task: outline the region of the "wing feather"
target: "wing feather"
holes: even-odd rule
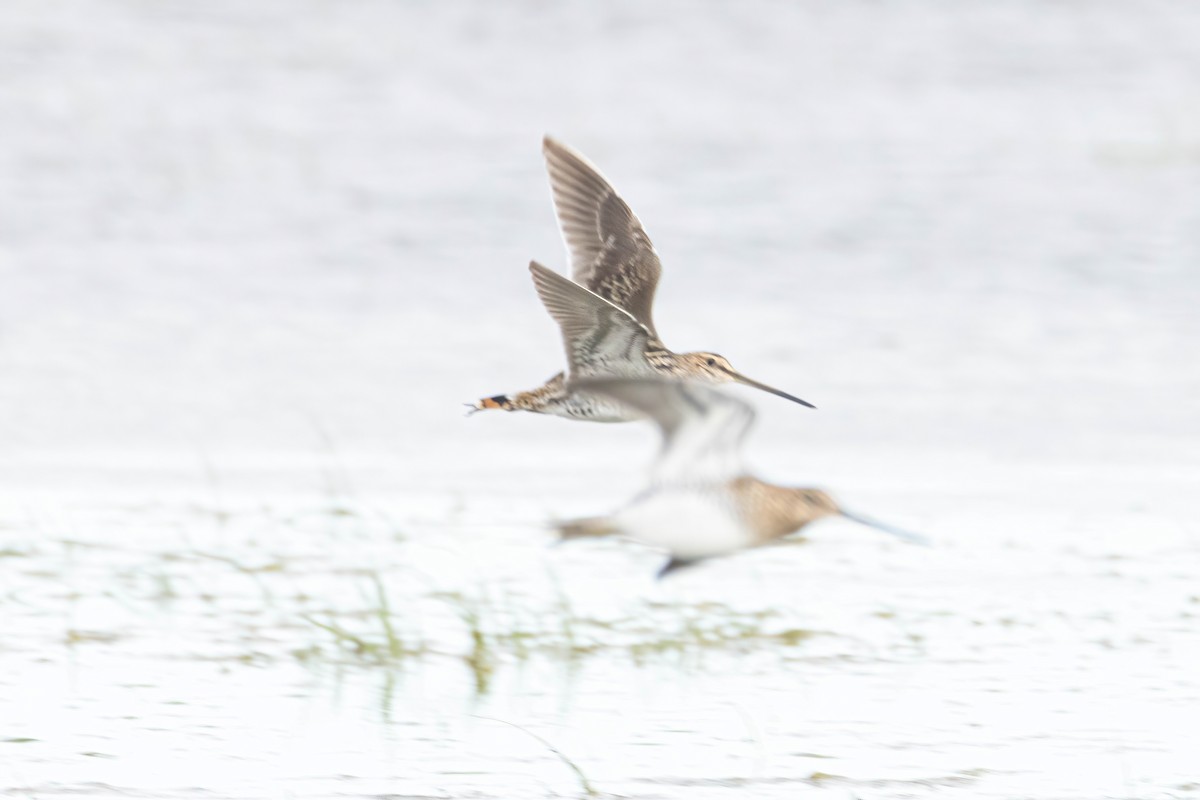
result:
[[[559,225],[570,252],[573,280],[603,298],[626,310],[653,335],[657,336],[652,317],[653,298],[661,272],[661,264],[653,245],[634,213],[594,165],[576,151],[547,136],[542,143]]]
[[[613,400],[635,409],[654,421],[661,430],[663,444],[658,460],[652,471],[652,481],[659,486],[720,484],[743,474],[742,446],[756,416],[749,405],[719,390],[695,383],[648,378],[588,378],[571,382],[574,388]]]
[[[643,357],[651,343],[656,343],[651,333],[628,312],[600,296],[533,261],[530,266],[536,290],[544,306],[560,326],[571,377],[612,374],[644,374],[652,369]]]

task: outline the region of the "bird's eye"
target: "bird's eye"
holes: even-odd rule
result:
[[[717,363],[715,358],[708,358],[707,361],[707,365],[710,366],[716,366],[716,362]]]

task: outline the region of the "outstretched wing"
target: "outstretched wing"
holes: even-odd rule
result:
[[[572,388],[609,398],[637,410],[651,419],[659,426],[663,439],[662,450],[652,472],[652,480],[659,485],[695,485],[725,482],[743,473],[741,454],[742,444],[755,418],[754,410],[747,404],[716,389],[694,383],[648,378],[588,378],[571,382]]]
[[[559,224],[571,256],[573,280],[577,283],[626,310],[653,335],[657,336],[652,319],[652,302],[661,271],[661,263],[648,236],[634,213],[597,169],[580,154],[546,135],[542,144]]]
[[[653,339],[652,334],[628,312],[594,293],[532,260],[530,267],[536,290],[545,307],[560,326],[571,376],[637,374],[649,371],[644,356],[648,345]]]

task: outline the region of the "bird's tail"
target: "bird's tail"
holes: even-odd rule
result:
[[[473,404],[467,404],[470,409],[469,414],[484,410],[495,409],[510,411],[517,409],[511,398],[504,394],[480,399]]]
[[[507,411],[528,411],[538,413],[546,413],[547,406],[566,397],[565,373],[558,373],[541,386],[532,390],[520,392],[510,395],[502,394],[484,398],[473,404],[468,404],[471,408],[471,413],[478,411],[496,409]]]
[[[604,517],[589,517],[565,521],[556,525],[561,541],[570,541],[575,539],[600,537],[612,535],[618,532],[610,520]]]

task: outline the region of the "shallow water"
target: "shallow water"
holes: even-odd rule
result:
[[[1124,519],[1122,537],[1089,530],[1087,520],[1055,521],[1056,544],[1009,520],[981,521],[970,534],[939,522],[936,548],[912,548],[836,522],[820,526],[806,543],[763,551],[654,585],[655,556],[601,543],[549,549],[544,534],[514,521],[538,516],[532,507],[433,510],[423,522],[398,523],[412,508],[375,498],[334,505],[170,503],[61,506],[54,515],[6,514],[5,671],[5,781],[17,795],[266,796],[573,796],[581,785],[550,747],[570,758],[601,794],[666,798],[703,789],[704,796],[792,797],[798,791],[875,796],[930,796],[957,788],[975,796],[1083,797],[1194,792],[1197,618],[1193,534],[1153,519]]]
[[[1180,4],[834,5],[428,5],[382,3],[24,4],[0,11],[0,375],[0,793],[18,797],[571,797],[906,797],[1200,797],[1200,588],[1197,584],[1200,392],[1200,198],[1200,13]],[[656,320],[673,347],[718,349],[747,373],[816,402],[818,413],[745,392],[761,411],[748,456],[764,477],[826,486],[851,507],[930,536],[933,548],[912,548],[842,522],[821,523],[803,543],[753,552],[654,583],[661,556],[610,542],[549,548],[549,520],[612,508],[637,487],[655,445],[649,430],[493,414],[462,418],[462,401],[534,384],[559,368],[560,347],[523,271],[529,257],[564,266],[537,148],[547,129],[585,150],[627,195],[667,265]]]

